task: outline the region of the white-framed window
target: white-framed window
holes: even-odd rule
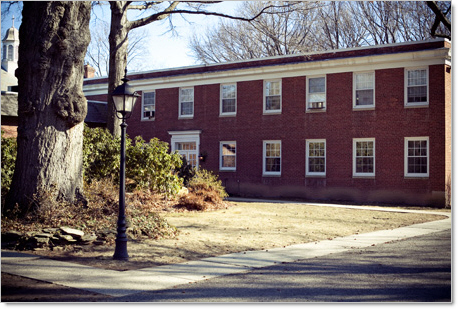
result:
[[[406,137],[405,140],[404,150],[405,154],[405,173],[404,173],[406,177],[429,177],[429,137]]]
[[[235,171],[236,169],[236,142],[234,141],[224,141],[220,142],[220,170],[223,171]]]
[[[306,175],[313,176],[326,176],[326,140],[322,139],[314,139],[312,140],[306,140]]]
[[[353,96],[353,108],[358,109],[373,109],[375,106],[375,72],[360,72],[353,74],[353,89],[354,87]]]
[[[276,114],[281,113],[282,106],[281,91],[282,85],[281,80],[265,80],[264,83],[264,103],[263,110],[264,114]]]
[[[318,110],[326,110],[326,76],[320,76],[318,77],[307,77],[306,82],[306,87],[307,91],[306,96],[307,104],[306,109],[307,111]]]
[[[155,108],[156,110],[155,101],[155,91],[150,91],[152,92],[143,92],[142,95],[142,120],[154,120],[155,118]]]
[[[222,84],[220,87],[220,115],[223,116],[232,116],[236,115],[237,90],[237,85],[238,84],[235,83],[231,84]]]
[[[270,141],[263,141],[263,176],[281,176],[281,141],[277,140],[272,140]]]
[[[375,176],[375,138],[353,138],[353,176]]]
[[[188,87],[184,88],[180,88],[179,110],[179,118],[192,118],[194,115],[194,88],[192,87]]]
[[[179,151],[177,152],[186,159],[186,162],[193,167],[197,169],[199,168],[199,160],[198,160],[200,144],[200,138],[201,130],[193,130],[191,131],[171,131],[167,132],[171,135],[171,143],[170,141],[171,148],[171,152]]]
[[[427,106],[429,103],[429,89],[428,84],[429,80],[428,75],[428,67],[424,68],[411,68],[405,69],[405,106]]]

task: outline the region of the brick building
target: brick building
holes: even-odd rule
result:
[[[229,193],[242,196],[267,197],[294,197],[315,200],[335,200],[369,203],[445,204],[446,186],[451,182],[451,44],[448,40],[438,39],[322,52],[136,73],[129,76],[131,85],[142,94],[128,123],[128,134],[132,137],[140,135],[146,140],[155,137],[170,143],[172,152],[177,150],[196,166],[216,171]],[[92,78],[85,81],[84,90],[88,99],[106,101],[107,78]]]

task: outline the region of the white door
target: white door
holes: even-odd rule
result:
[[[200,130],[194,130],[192,131],[171,131],[167,132],[171,135],[171,148],[172,152],[177,151],[181,155],[186,158],[188,164],[198,169],[199,165],[198,159],[200,143]]]

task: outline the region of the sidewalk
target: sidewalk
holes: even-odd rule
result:
[[[332,240],[328,240],[260,251],[251,251],[235,253],[178,264],[147,268],[122,272],[91,267],[78,264],[56,261],[16,252],[2,250],[1,265],[1,271],[7,273],[35,279],[115,297],[127,296],[141,292],[162,290],[185,284],[192,283],[231,274],[242,274],[256,269],[284,263],[324,256],[333,253],[339,253],[356,249],[368,247],[384,243],[447,230],[451,228],[451,214],[440,212],[427,212],[419,210],[402,210],[390,208],[377,208],[377,210],[437,214],[449,217],[447,219],[413,225],[392,230],[385,230],[368,233],[336,238]],[[327,204],[316,204],[325,207],[332,207],[363,208],[358,206],[347,206]]]

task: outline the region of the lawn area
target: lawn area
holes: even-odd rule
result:
[[[227,208],[206,212],[164,210],[161,214],[170,223],[178,228],[179,232],[177,238],[153,240],[147,238],[128,242],[129,261],[112,261],[114,246],[88,246],[79,251],[52,251],[34,252],[41,255],[103,268],[120,270],[135,269],[173,263],[177,263],[236,252],[266,249],[316,241],[379,230],[392,229],[413,224],[443,219],[445,216],[430,214],[391,212],[379,211],[377,206],[373,210],[318,206],[290,203],[252,203],[230,202]],[[397,211],[403,208],[389,208]],[[451,210],[434,210],[434,212]]]

